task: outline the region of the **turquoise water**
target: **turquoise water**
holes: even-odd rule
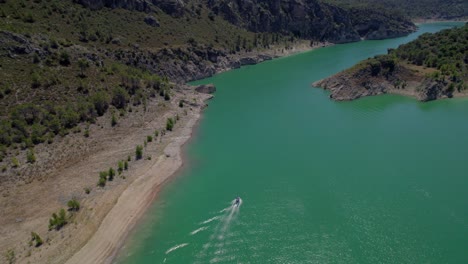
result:
[[[359,61],[411,40],[425,32],[433,32],[456,25],[452,23],[422,24],[418,32],[404,38],[337,45],[224,73],[196,83],[214,83],[219,89],[206,111],[193,140],[187,148],[187,164],[179,175],[168,183],[121,251],[117,263],[468,263],[468,99],[459,99],[422,103],[409,98],[388,95],[362,99],[351,102],[336,102],[329,100],[327,92],[311,87],[311,83],[353,65]],[[241,207],[231,207],[230,203],[237,196],[242,196]]]

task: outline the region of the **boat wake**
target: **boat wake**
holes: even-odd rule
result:
[[[169,253],[178,249],[186,246],[190,244],[187,243],[182,243],[184,244],[180,244],[175,246],[171,248],[166,251],[166,254],[170,254]]]
[[[231,245],[234,244],[229,239],[236,235],[229,232],[229,230],[233,223],[235,223],[240,211],[240,206],[242,205],[242,201],[239,197],[239,200],[236,199],[232,201],[230,206],[220,211],[223,215],[217,216],[218,223],[214,229],[213,233],[210,236],[208,242],[204,244],[201,251],[197,255],[197,263],[202,263],[201,259],[206,259],[206,257],[210,257],[213,263],[217,262],[227,256],[232,247]]]
[[[231,205],[219,211],[218,214],[210,218],[199,223],[200,227],[190,232],[190,236],[193,236],[210,228],[211,224],[216,221],[217,222],[213,229],[213,231],[208,240],[203,246],[201,251],[197,255],[197,259],[212,255],[207,252],[214,254],[212,261],[217,262],[222,256],[226,257],[225,253],[228,252],[227,247],[233,243],[227,240],[234,235],[229,233],[229,229],[236,220],[239,214],[243,199],[237,198],[230,202]],[[180,248],[186,247],[190,243],[183,243],[172,247],[166,251],[166,255]]]

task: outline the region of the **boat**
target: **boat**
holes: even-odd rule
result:
[[[238,207],[240,205],[241,201],[240,197],[236,197],[236,198],[233,203],[233,206],[237,206]]]

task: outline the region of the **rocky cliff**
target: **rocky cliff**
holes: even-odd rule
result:
[[[465,91],[459,91],[452,88],[448,80],[430,78],[427,74],[427,70],[417,66],[401,63],[381,57],[376,59],[367,60],[350,69],[346,70],[328,78],[318,81],[312,84],[315,87],[320,87],[331,92],[330,98],[337,101],[343,101],[354,100],[363,97],[390,93],[391,94],[399,94],[414,97],[421,101],[429,101],[444,98],[450,98],[460,95],[464,95]]]
[[[235,25],[242,27],[255,32],[265,32],[292,33],[297,37],[337,43],[357,41],[363,38],[373,39],[394,37],[404,35],[415,30],[415,26],[408,20],[401,17],[394,18],[383,13],[372,9],[356,9],[349,11],[333,5],[314,0],[246,0],[242,1],[236,0],[209,0],[208,5],[214,12]],[[373,19],[361,19],[368,16]]]
[[[394,93],[412,96],[422,101],[428,101],[443,98],[449,98],[468,94],[468,88],[467,84],[468,78],[467,65],[468,23],[464,27],[448,29],[432,34],[427,33],[420,36],[415,40],[400,46],[396,49],[390,49],[388,55],[381,55],[364,61],[347,70],[313,84],[314,85],[331,91],[331,98],[337,100],[352,100],[360,97],[388,93]]]
[[[156,7],[171,15],[178,17],[183,15],[185,10],[185,3],[181,0],[75,0],[73,1],[94,10],[100,9],[104,7],[113,8],[121,8],[146,12],[154,11]]]
[[[415,30],[415,26],[408,20],[401,17],[393,17],[372,9],[356,9],[351,11],[315,0],[209,0],[200,2],[176,0],[74,0],[82,5],[92,9],[99,9],[104,7],[115,8],[122,8],[147,12],[151,12],[160,9],[175,17],[183,16],[188,10],[186,6],[201,6],[206,5],[210,12],[221,17],[236,26],[241,27],[253,32],[264,32],[284,34],[291,34],[298,38],[341,43],[357,41],[361,39],[378,39],[394,37],[405,35]],[[373,19],[361,19],[366,16]]]

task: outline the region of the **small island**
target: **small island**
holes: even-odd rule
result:
[[[313,87],[319,87],[331,91],[330,98],[339,101],[357,99],[361,97],[390,93],[411,96],[421,101],[429,101],[438,99],[464,96],[468,95],[467,86],[468,73],[467,69],[468,55],[468,23],[462,27],[444,30],[434,34],[427,33],[422,35],[417,39],[396,49],[389,49],[388,55],[380,55],[363,61],[348,69],[328,78],[313,83]]]

